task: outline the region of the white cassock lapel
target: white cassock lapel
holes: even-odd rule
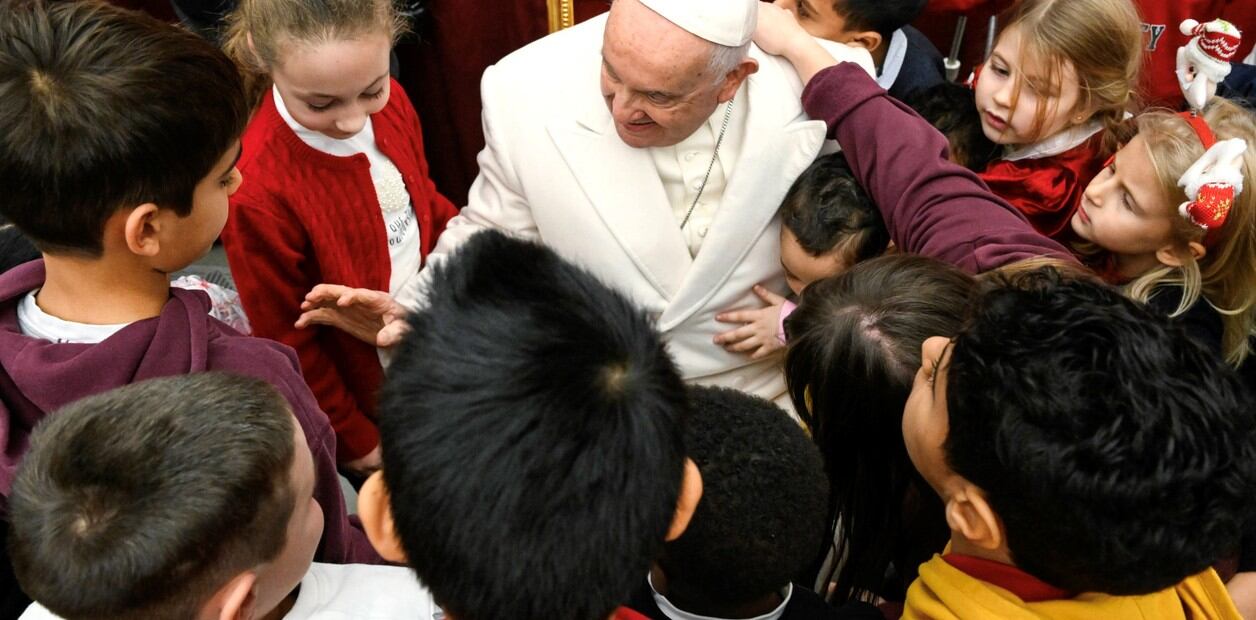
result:
[[[658,328],[665,331],[685,320],[704,306],[730,276],[772,221],[789,186],[814,160],[824,139],[826,128],[824,122],[810,120],[801,112],[796,77],[763,65],[774,61],[752,47],[752,56],[760,62],[760,72],[751,75],[742,90],[748,98],[747,123],[740,154],[729,175],[720,204],[708,233],[680,290],[660,319]],[[795,78],[792,85],[787,78]]]
[[[664,331],[685,320],[704,305],[730,275],[771,222],[789,185],[814,159],[825,136],[825,123],[806,119],[797,100],[799,89],[779,70],[752,74],[742,91],[748,99],[748,117],[740,156],[728,178],[719,208],[696,259],[690,256],[649,151],[624,145],[614,128],[612,119],[597,87],[567,95],[580,100],[572,106],[582,111],[575,120],[553,121],[546,129],[588,199],[634,264],[669,303],[657,326]],[[591,71],[590,80],[594,84],[600,70],[600,54],[584,67]],[[752,48],[752,55],[762,64],[774,61]]]
[[[581,99],[575,107],[582,110],[577,119],[553,122],[547,128],[552,140],[588,199],[627,255],[664,298],[670,301],[677,293],[693,262],[649,152],[623,144],[613,125],[613,121],[597,86],[601,54],[592,65],[589,90],[569,95]]]

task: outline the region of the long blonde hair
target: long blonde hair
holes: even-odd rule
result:
[[[378,32],[386,33],[394,43],[407,27],[405,18],[397,9],[393,0],[241,0],[235,10],[227,16],[227,28],[223,49],[236,63],[244,76],[246,92],[252,105],[256,105],[271,84],[268,68],[279,62],[282,45],[294,42],[321,42],[356,38]]]
[[[1110,137],[1129,109],[1134,106],[1143,46],[1140,17],[1130,0],[1020,0],[1000,18],[1004,32],[1014,26],[1020,29],[1020,58],[1039,62],[1046,69],[1045,84],[1031,84],[1039,93],[1059,94],[1066,63],[1072,65],[1079,80],[1080,96],[1076,108],[1068,114],[1094,106],[1094,117],[1102,122]],[[1048,97],[1039,97],[1031,132],[1038,139],[1049,114]],[[1023,80],[1014,86],[1011,105],[1014,109],[1024,85]],[[1113,137],[1105,142],[1105,150],[1114,151],[1118,141]]]
[[[1218,140],[1240,138],[1249,142],[1242,165],[1245,184],[1217,237],[1209,246],[1203,258],[1195,260],[1188,250],[1179,251],[1182,267],[1158,266],[1127,284],[1127,295],[1145,303],[1160,285],[1176,285],[1182,288],[1182,299],[1173,316],[1178,316],[1202,298],[1222,315],[1224,327],[1223,352],[1228,362],[1238,366],[1250,353],[1248,339],[1256,322],[1256,116],[1250,111],[1221,98],[1214,98],[1202,114]],[[1188,199],[1178,183],[1178,179],[1205,151],[1199,137],[1185,119],[1175,114],[1157,111],[1142,114],[1137,119],[1139,134],[1144,138],[1163,195],[1173,210]],[[1184,247],[1191,242],[1203,243],[1204,230],[1177,215],[1173,220],[1173,240]]]

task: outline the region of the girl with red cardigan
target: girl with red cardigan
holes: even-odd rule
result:
[[[397,293],[414,277],[456,208],[437,191],[428,174],[419,120],[406,94],[389,73],[390,48],[403,25],[390,0],[321,0],[316,8],[307,0],[244,0],[229,18],[228,50],[245,71],[259,106],[242,139],[244,152],[239,165],[245,181],[231,200],[230,216],[222,237],[235,281],[255,334],[288,344],[297,351],[305,378],[336,431],[338,458],[343,467],[362,476],[379,467],[379,439],[374,420],[375,397],[383,375],[377,350],[339,330],[320,326],[294,328],[305,292],[323,281]]]

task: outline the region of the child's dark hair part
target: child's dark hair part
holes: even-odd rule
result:
[[[435,267],[429,307],[410,316],[411,328],[387,373],[379,410],[384,475],[398,537],[412,567],[440,604],[459,619],[604,619],[630,595],[660,550],[675,513],[684,470],[683,423],[687,400],[681,377],[644,313],[621,295],[545,247],[486,230],[469,240],[446,262]]]
[[[981,488],[1004,524],[1012,561],[1029,573],[1068,591],[1129,595],[1158,591],[1202,570],[1237,547],[1256,492],[1256,417],[1236,376],[1211,352],[1195,344],[1179,329],[1106,285],[1067,279],[1048,269],[1021,275],[979,297],[968,327],[955,339],[946,378],[949,434],[943,447],[951,470]]]
[[[10,554],[22,589],[60,617],[123,618],[192,618],[206,600],[234,574],[274,559],[283,546],[295,499],[289,479],[294,456],[294,421],[283,398],[268,383],[214,372],[140,382],[78,401],[43,420],[31,437],[31,449],[17,473],[9,498]]]
[[[838,249],[843,252],[848,265],[883,254],[891,239],[879,210],[856,180],[844,156],[839,152],[819,158],[808,167],[791,186],[782,202],[781,215],[783,224],[795,237],[803,249],[812,256],[821,256]]]
[[[823,548],[828,508],[828,483],[820,453],[797,424],[773,403],[732,389],[690,386],[691,411],[685,434],[686,449],[702,473],[704,489],[702,498],[685,533],[666,545],[659,563],[667,574],[668,596],[725,608],[749,603],[782,588],[804,572]]]
[[[922,490],[915,512],[922,524],[937,523],[936,531],[921,530],[916,537],[947,539],[940,503],[920,479],[907,454],[902,433],[903,410],[921,361],[921,344],[932,335],[954,335],[961,328],[976,285],[972,277],[945,263],[921,256],[894,254],[859,263],[843,274],[815,282],[802,292],[798,307],[785,322],[789,345],[784,366],[791,399],[823,454],[832,487],[829,519],[843,562],[824,578],[836,584],[831,596],[836,603],[886,594],[880,590],[897,549],[906,548],[904,532],[921,524],[908,522],[905,498],[913,488]],[[898,567],[901,574],[913,571],[914,566]],[[927,555],[906,561],[925,562]]]
[[[248,118],[240,76],[227,56],[193,33],[141,14],[97,2],[48,2],[44,0],[0,0],[0,146],[0,211],[44,251],[100,256],[104,223],[118,209],[150,202],[185,216],[192,210],[193,190],[240,136]]]

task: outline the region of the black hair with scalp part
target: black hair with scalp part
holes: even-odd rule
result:
[[[1212,353],[1194,342],[1182,330],[1106,285],[1066,279],[1046,268],[1016,277],[984,293],[977,301],[968,326],[955,340],[945,378],[950,431],[943,447],[951,470],[981,488],[1004,524],[1012,561],[1031,574],[1067,591],[1131,595],[1159,591],[1201,571],[1237,548],[1256,496],[1256,416],[1234,372]]]
[[[675,512],[684,468],[683,425],[687,398],[678,371],[644,313],[624,297],[543,246],[486,230],[469,239],[447,262],[435,266],[428,307],[410,316],[410,329],[387,373],[379,407],[383,468],[398,536],[417,575],[451,614],[464,620],[507,618],[601,620],[627,599],[659,552]]]

